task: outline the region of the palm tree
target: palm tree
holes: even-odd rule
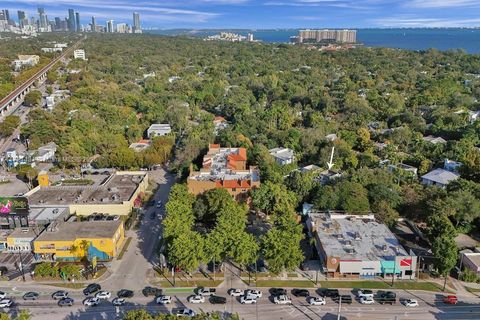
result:
[[[88,256],[88,250],[90,246],[90,243],[86,240],[82,240],[80,244],[80,247],[83,253],[83,256],[86,257]]]
[[[79,247],[75,245],[72,245],[69,251],[70,251],[71,254],[76,258],[77,258],[77,254],[79,249]]]

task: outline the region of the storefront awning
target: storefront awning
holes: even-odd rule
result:
[[[400,274],[401,272],[401,270],[398,264],[395,263],[395,261],[381,261],[381,270],[383,274],[394,274],[392,273]]]

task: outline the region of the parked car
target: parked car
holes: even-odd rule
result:
[[[244,291],[240,289],[238,289],[232,288],[227,291],[227,293],[231,296],[232,296],[236,297],[244,295]]]
[[[83,291],[84,295],[87,296],[92,294],[96,292],[101,290],[101,286],[99,284],[93,283],[91,284],[89,284]]]
[[[372,290],[366,290],[360,289],[355,292],[356,294],[359,299],[363,297],[367,298],[368,297],[373,299],[374,298],[374,294]]]
[[[111,297],[111,293],[107,291],[98,291],[95,296],[96,297],[100,299],[105,300],[109,299]]]
[[[415,299],[406,299],[408,300],[404,300],[403,303],[406,307],[418,307],[419,305],[417,300]]]
[[[142,294],[146,297],[150,296],[154,296],[156,297],[162,295],[163,293],[162,289],[157,288],[148,286],[142,290]]]
[[[291,292],[294,296],[299,297],[306,297],[310,296],[309,291],[306,289],[292,289]]]
[[[326,301],[324,297],[309,297],[308,296],[307,301],[310,305],[314,305],[316,306],[321,305],[325,305],[326,303]]]
[[[388,303],[393,305],[394,304],[397,302],[396,299],[396,295],[394,292],[388,291],[387,292],[383,292],[379,293],[379,295],[378,300],[380,304],[384,304]]]
[[[197,314],[194,311],[188,308],[177,308],[172,310],[172,314],[176,315],[178,317],[193,317]]]
[[[256,299],[261,298],[263,294],[262,293],[260,290],[250,289],[248,289],[244,291],[245,296],[250,296],[255,298]]]
[[[39,298],[39,294],[36,292],[28,292],[24,294],[23,297],[24,300],[37,300]]]
[[[321,290],[320,294],[321,296],[335,298],[339,296],[339,292],[338,289],[323,289],[325,290]]]
[[[85,299],[83,302],[84,305],[87,306],[96,306],[101,302],[99,298],[95,297],[92,297]]]
[[[210,296],[209,301],[212,304],[225,304],[227,301],[228,300],[224,297],[215,295],[211,295],[213,296]]]
[[[286,295],[279,295],[274,297],[274,303],[277,304],[291,304],[292,302],[290,298]]]
[[[359,300],[361,304],[374,304],[375,302],[373,298],[374,297],[366,296],[368,297],[361,296]]]
[[[153,210],[150,214],[150,219],[153,220],[156,218],[156,212],[154,211]]]
[[[12,306],[13,304],[13,300],[9,299],[4,299],[0,300],[0,308],[8,308]]]
[[[5,299],[7,294],[5,292],[1,291],[0,292],[0,299]]]
[[[134,292],[132,290],[122,289],[121,290],[117,292],[117,297],[122,298],[130,298],[134,296]]]
[[[217,289],[213,288],[197,287],[194,291],[195,294],[198,295],[208,296],[209,295],[215,295]]]
[[[157,201],[156,209],[157,208],[158,209],[162,208],[162,201],[161,200]]]
[[[68,297],[68,292],[67,292],[63,290],[61,290],[54,292],[52,295],[52,297],[54,300],[58,300],[63,299]]]
[[[257,303],[257,299],[251,296],[241,296],[240,301],[241,304],[253,304]]]
[[[117,298],[119,297],[112,299],[112,304],[115,306],[121,306],[125,304],[126,300],[123,298]]]
[[[69,297],[62,299],[61,298],[58,302],[58,306],[62,307],[65,306],[73,306],[74,302],[75,301],[71,298],[67,298]]]
[[[274,296],[286,295],[287,293],[287,291],[285,289],[281,288],[271,288],[270,291],[270,293]]]
[[[458,299],[457,296],[453,295],[451,295],[444,297],[444,298],[443,302],[447,304],[456,304],[458,303]]]
[[[192,295],[188,297],[187,300],[190,303],[198,304],[200,303],[204,303],[205,301],[205,297],[201,295]]]
[[[173,301],[172,300],[171,296],[161,295],[163,296],[158,296],[156,299],[156,303],[159,304],[169,304]]]

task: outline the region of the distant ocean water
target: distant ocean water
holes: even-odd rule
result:
[[[480,29],[443,28],[441,29],[418,28],[400,29],[357,29],[357,41],[369,47],[383,47],[398,48],[412,50],[425,50],[431,48],[435,48],[439,50],[462,49],[469,53],[476,54],[480,54]],[[254,38],[266,42],[288,42],[290,37],[298,34],[298,29],[258,30],[197,30],[176,29],[174,30],[153,30],[148,32],[155,34],[170,35],[188,35],[202,38],[211,35],[217,34],[222,31],[227,31],[245,35],[250,32],[254,34]]]

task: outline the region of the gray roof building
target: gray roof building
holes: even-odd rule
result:
[[[270,155],[274,157],[276,162],[282,165],[291,164],[295,159],[294,151],[288,148],[276,148],[269,150]]]
[[[422,184],[427,185],[434,185],[443,188],[449,183],[459,178],[461,176],[460,175],[454,172],[448,171],[444,169],[439,168],[429,172],[421,177],[422,179]]]

